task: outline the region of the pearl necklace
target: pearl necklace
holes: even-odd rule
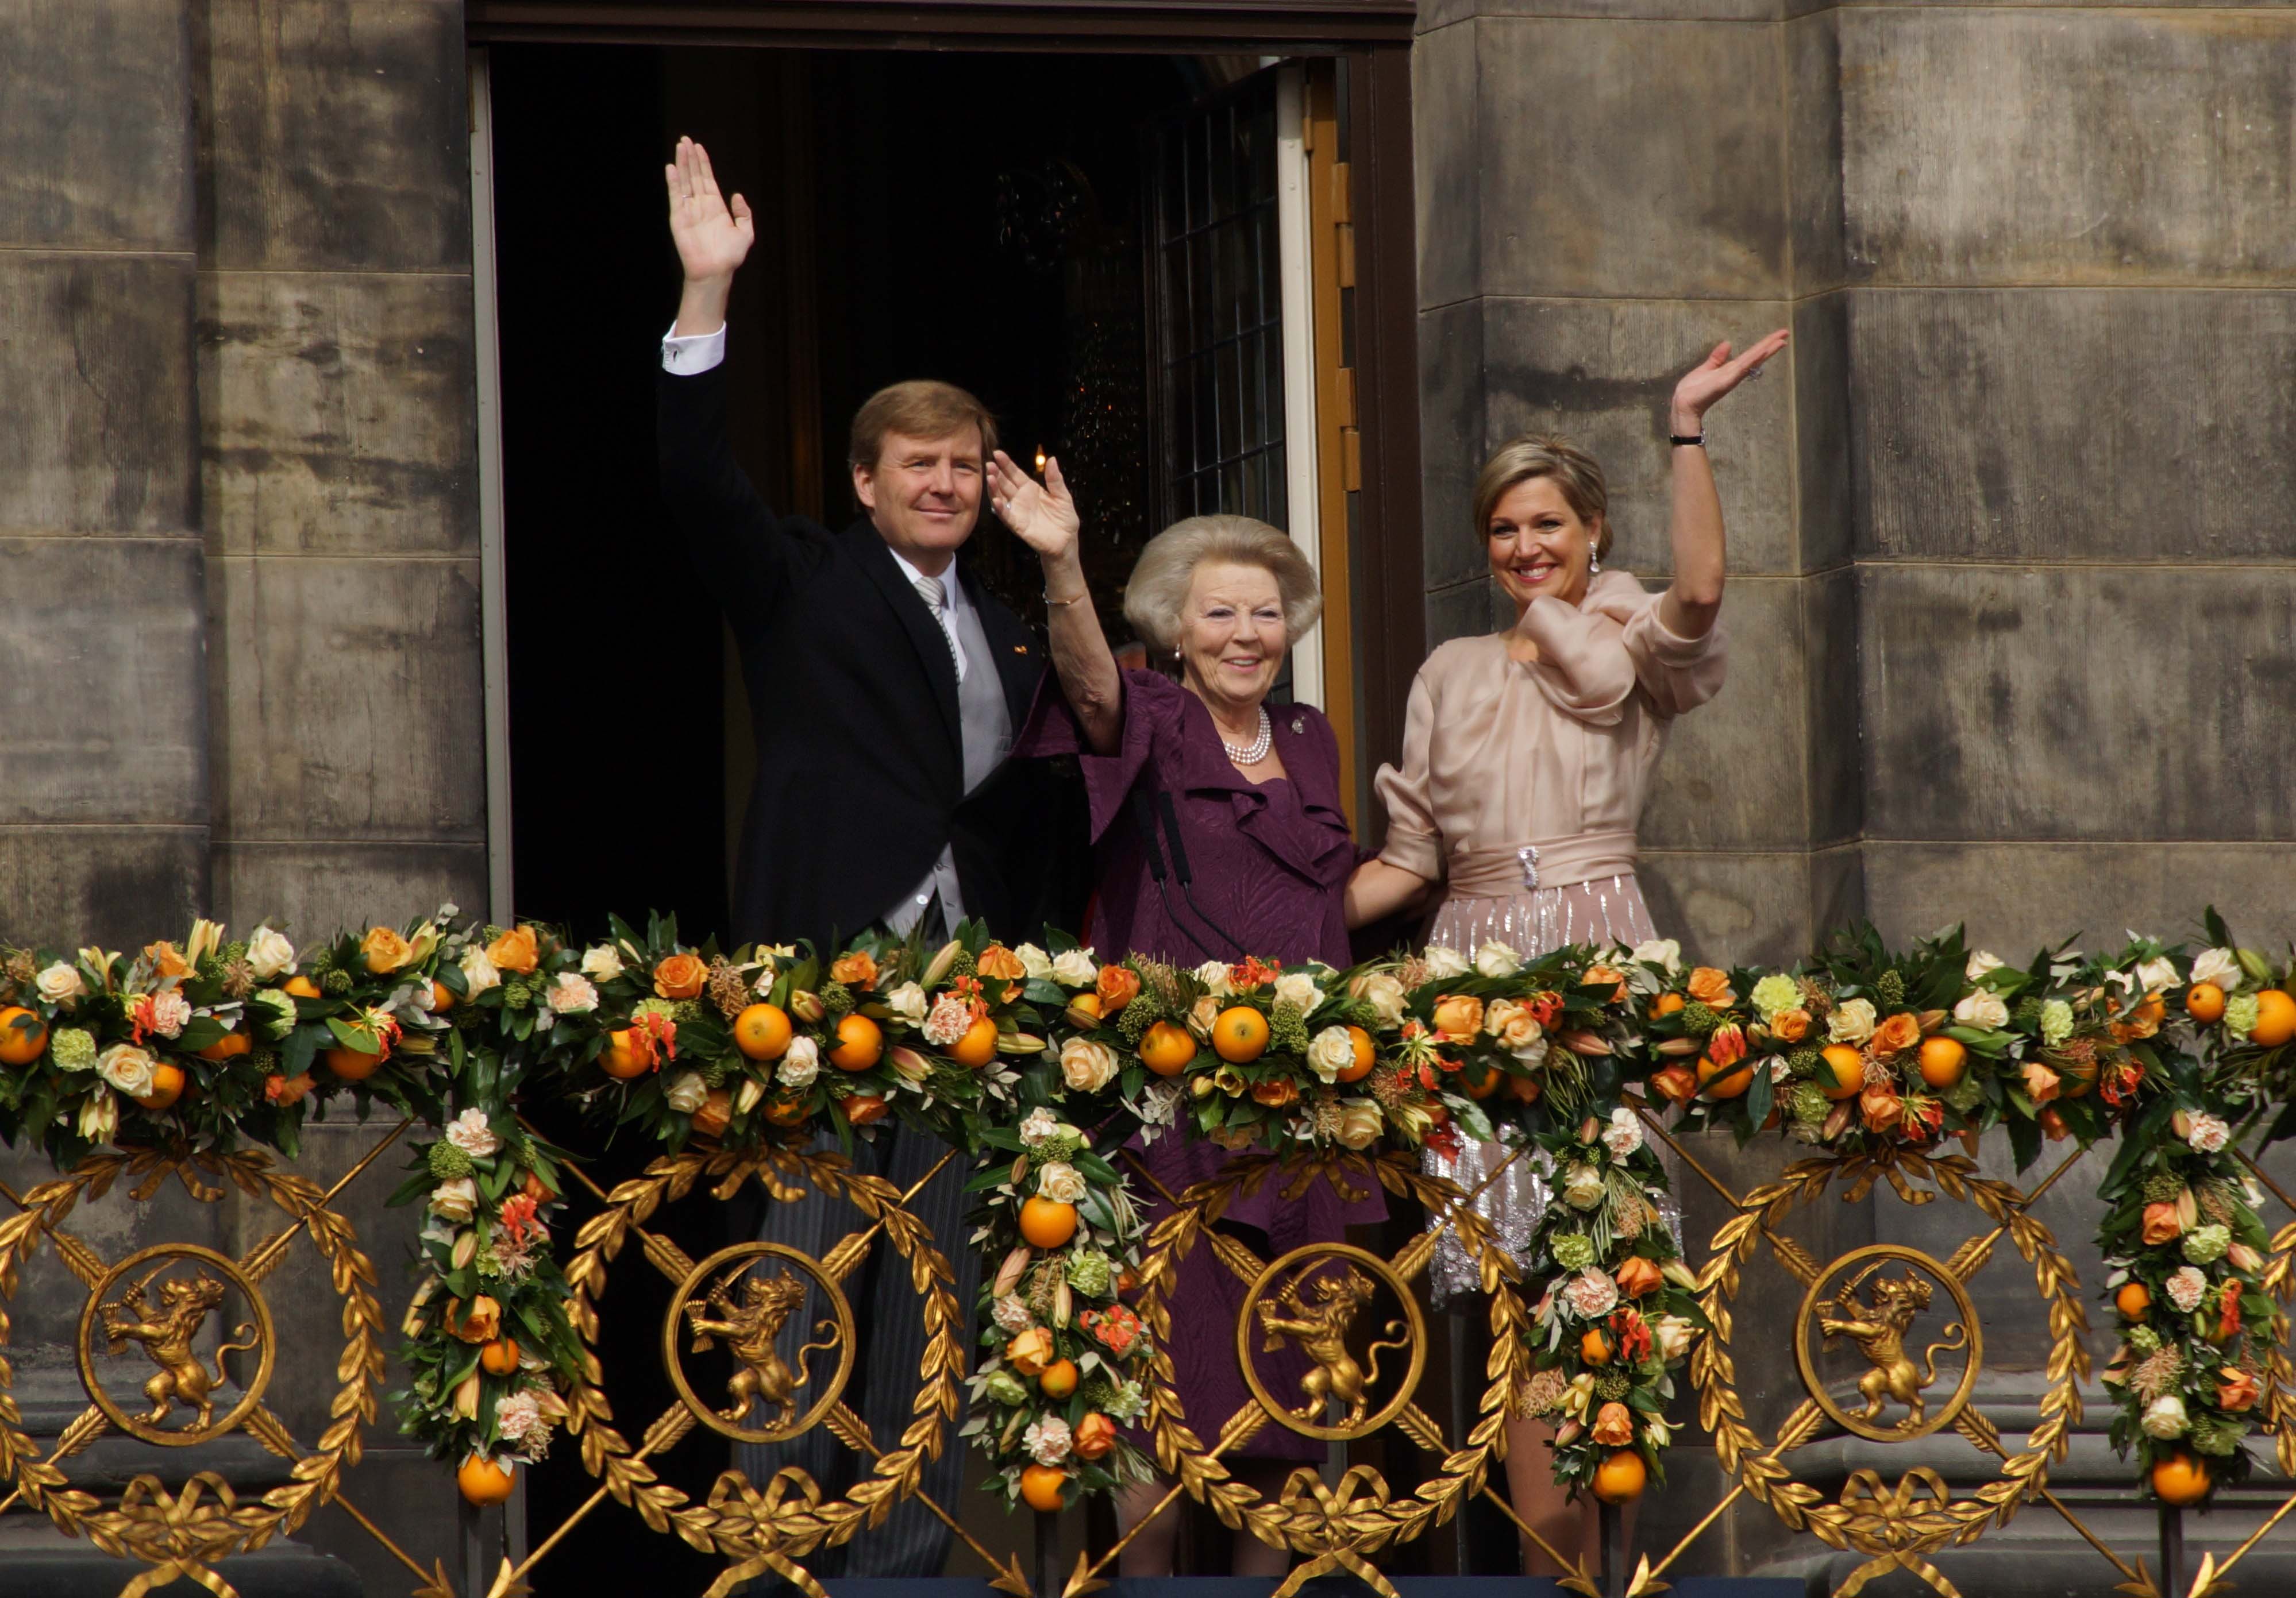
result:
[[[1233,762],[1242,766],[1255,766],[1267,759],[1272,748],[1272,725],[1264,704],[1259,711],[1258,736],[1248,745],[1241,747],[1228,742],[1222,737],[1223,748]]]

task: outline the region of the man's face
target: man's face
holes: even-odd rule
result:
[[[884,435],[876,465],[852,469],[857,496],[889,545],[928,575],[939,575],[973,530],[980,504],[984,470],[982,441],[979,427],[968,427],[957,434],[937,439],[922,439],[897,433]]]

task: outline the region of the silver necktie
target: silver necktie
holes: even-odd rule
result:
[[[947,643],[957,678],[961,684],[964,675],[964,661],[948,624],[946,611],[946,590],[940,579],[930,577],[918,577],[913,580],[913,586],[927,605]]]

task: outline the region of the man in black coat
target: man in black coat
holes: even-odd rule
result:
[[[730,283],[755,239],[750,209],[739,194],[722,200],[704,150],[684,139],[667,173],[672,232],[685,275],[676,322],[664,343],[658,417],[660,470],[665,495],[737,638],[753,717],[758,766],[740,851],[733,930],[738,940],[812,941],[824,955],[872,924],[937,941],[968,916],[1014,941],[1037,936],[1074,862],[1062,847],[1062,805],[1045,764],[1005,758],[1046,665],[1044,645],[955,561],[979,518],[994,424],[977,399],[944,383],[902,382],[873,397],[856,417],[849,464],[863,515],[841,533],[769,510],[734,459],[727,435],[724,346]],[[881,1244],[845,1283],[865,1329],[848,1400],[889,1449],[910,1420],[924,1341],[919,1306],[904,1271]],[[951,1534],[913,1500],[876,1529],[807,1561],[819,1575],[938,1576]],[[957,1270],[960,1307],[969,1315],[979,1274],[963,1227],[964,1160],[953,1160],[909,1202]],[[856,1478],[856,1455],[819,1427],[790,1444],[740,1450],[752,1481],[797,1463],[833,1493]],[[817,1195],[768,1209],[762,1235],[818,1257],[857,1225],[854,1212]],[[885,1125],[856,1160],[907,1191],[948,1151],[918,1133]],[[924,1489],[954,1512],[963,1451],[953,1435],[924,1475]],[[809,1326],[825,1308],[816,1303],[790,1324]]]

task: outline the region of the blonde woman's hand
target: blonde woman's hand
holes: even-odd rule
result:
[[[1779,328],[1734,359],[1730,341],[1719,342],[1702,363],[1682,377],[1675,389],[1670,408],[1670,428],[1675,434],[1687,436],[1702,432],[1703,416],[1710,407],[1748,379],[1759,373],[1765,363],[1785,348],[1791,339],[1788,330]]]
[[[1076,564],[1080,519],[1056,459],[1047,458],[1041,485],[1001,449],[994,453],[988,474],[992,509],[1001,520],[1040,557],[1047,570]]]

